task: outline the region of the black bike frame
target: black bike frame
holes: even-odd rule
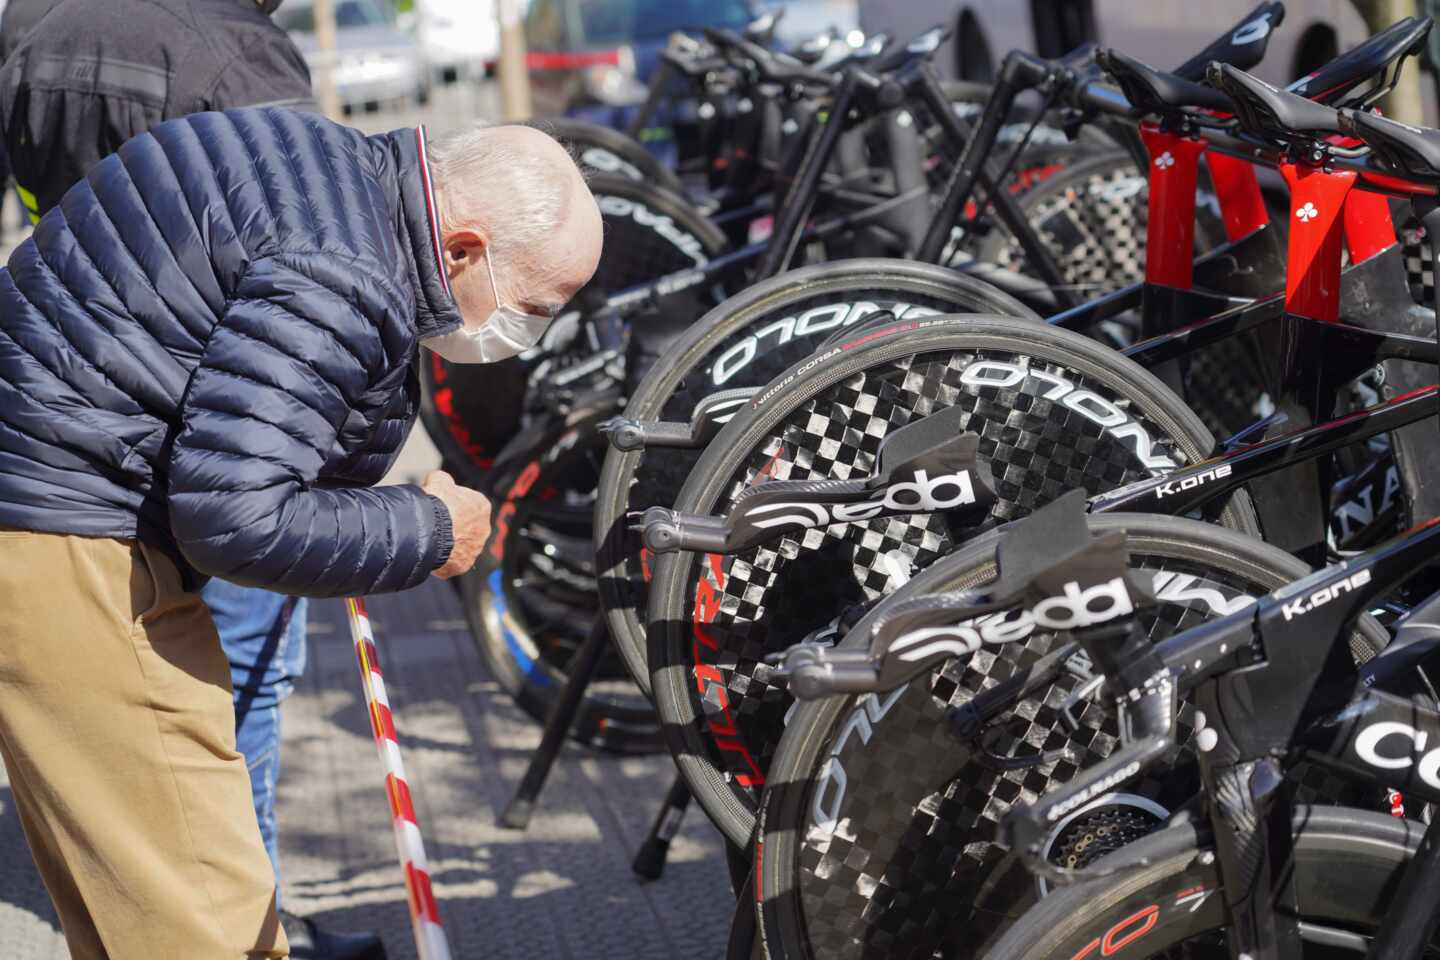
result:
[[[1356,619],[1401,584],[1440,562],[1440,523],[1438,519],[1373,552],[1304,578],[1261,599],[1254,608],[1174,636],[1154,648],[1182,691],[1198,689],[1197,701],[1216,740],[1199,755],[1231,917],[1231,956],[1247,954],[1255,960],[1299,960],[1302,936],[1295,919],[1289,862],[1292,799],[1276,772],[1300,759],[1347,772],[1433,803],[1440,802],[1440,783],[1425,745],[1440,742],[1440,713],[1427,701],[1386,691],[1386,685],[1402,679],[1422,657],[1404,646],[1378,656],[1358,676],[1343,636]],[[1433,926],[1434,892],[1408,878],[1388,910],[1387,923],[1420,928],[1423,938],[1393,930],[1371,960],[1417,960]],[[1440,835],[1432,825],[1421,848],[1432,852],[1415,860],[1408,869],[1432,877],[1436,868],[1433,847]]]

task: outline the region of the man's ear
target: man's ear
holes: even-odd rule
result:
[[[443,236],[442,241],[446,269],[453,269],[478,261],[483,257],[488,241],[484,234],[469,229],[449,232]]]

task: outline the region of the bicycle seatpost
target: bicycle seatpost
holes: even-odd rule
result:
[[[1050,248],[1038,237],[1015,200],[988,170],[990,156],[1017,96],[1023,91],[1068,77],[1070,73],[1021,51],[1012,51],[1005,60],[977,128],[969,133],[953,111],[932,72],[921,68],[906,83],[924,101],[952,144],[964,144],[946,187],[943,198],[915,258],[927,263],[939,263],[965,204],[973,198],[977,184],[985,190],[988,203],[1022,247],[1028,262],[1054,291],[1057,303],[1064,309],[1076,305],[1076,298],[1067,288],[1064,273]]]
[[[761,280],[777,275],[790,260],[799,243],[803,227],[813,208],[821,179],[845,128],[850,110],[861,83],[862,70],[852,67],[844,72],[841,82],[834,95],[827,116],[814,133],[796,176],[795,182],[787,192],[789,201],[781,209],[774,228],[769,248],[757,267],[755,280]]]

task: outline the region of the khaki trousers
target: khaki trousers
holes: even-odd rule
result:
[[[194,960],[287,957],[288,947],[275,910],[273,874],[257,827],[244,758],[236,751],[230,673],[207,609],[197,594],[184,592],[177,569],[160,551],[128,541],[0,530],[0,747],[27,842],[57,910],[74,960]]]

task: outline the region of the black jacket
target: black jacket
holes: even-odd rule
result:
[[[27,31],[0,70],[0,129],[21,194],[34,219],[58,203],[63,193],[95,164],[127,140],[161,122],[195,112],[265,104],[307,106],[313,104],[309,73],[304,59],[289,37],[251,0],[62,0]]]
[[[414,486],[353,489],[375,483],[393,462],[415,419],[417,339],[460,326],[443,271],[421,129],[369,137],[311,114],[269,107],[198,114],[159,125],[103,160],[48,213],[0,272],[0,527],[122,538],[138,537],[165,547],[200,573],[302,595],[342,595],[397,590],[417,584],[449,557],[452,530],[444,504]]]
[[[59,4],[62,0],[8,0],[0,17],[0,64],[9,59],[25,36],[50,10]]]

